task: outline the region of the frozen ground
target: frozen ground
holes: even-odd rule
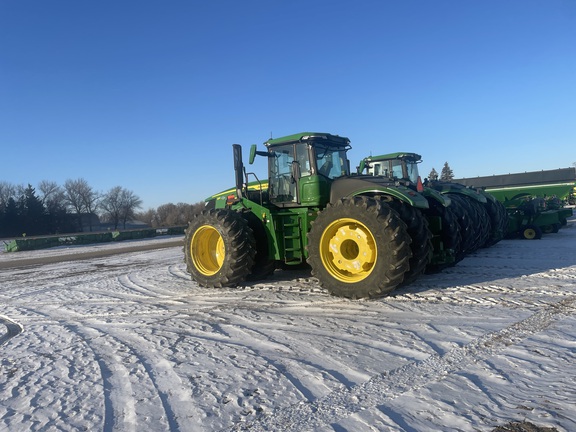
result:
[[[453,268],[424,277],[390,297],[369,301],[351,301],[328,296],[305,271],[289,272],[277,271],[271,280],[234,289],[207,289],[196,286],[185,272],[180,246],[72,261],[40,263],[37,258],[86,254],[121,245],[113,244],[0,255],[0,430],[86,431],[339,431],[489,431],[514,419],[566,431],[576,431],[576,220],[570,220],[567,227],[538,241],[505,240],[491,248],[478,251]],[[140,244],[169,242],[174,239],[154,239]],[[7,268],[22,259],[18,268]]]

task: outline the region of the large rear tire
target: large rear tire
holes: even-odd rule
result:
[[[491,221],[491,232],[489,237],[484,246],[487,247],[493,246],[505,237],[507,233],[508,217],[506,210],[503,204],[495,199],[488,198],[488,202],[485,206]]]
[[[256,253],[254,234],[246,221],[238,212],[225,209],[212,209],[195,216],[186,230],[184,251],[187,270],[195,281],[206,287],[226,287],[235,286],[246,279],[252,270]]]
[[[403,284],[409,284],[416,280],[419,275],[423,273],[426,268],[431,261],[433,252],[432,235],[428,227],[428,223],[420,210],[400,201],[392,200],[394,201],[386,202],[391,208],[397,212],[401,219],[407,225],[407,231],[411,239],[411,246],[412,256],[409,261],[410,267],[408,271],[404,274]]]
[[[253,266],[250,273],[246,279],[250,281],[255,281],[265,279],[275,272],[276,265],[276,261],[270,258],[268,241],[262,221],[250,210],[241,211],[242,216],[246,221],[249,227],[252,229],[255,241],[256,253]]]
[[[424,213],[431,217],[439,217],[441,220],[441,227],[439,232],[434,234],[440,237],[434,245],[438,245],[440,249],[434,253],[442,255],[446,261],[438,263],[430,264],[426,269],[427,273],[439,272],[445,268],[453,266],[465,257],[461,252],[462,240],[458,218],[452,210],[453,206],[443,207],[445,206],[433,198],[429,200],[429,209]]]
[[[464,195],[463,197],[467,202],[472,212],[474,212],[476,221],[475,225],[477,232],[477,240],[474,246],[473,251],[477,250],[485,246],[489,238],[491,230],[491,223],[490,218],[486,209],[483,204],[470,197]]]
[[[396,213],[384,203],[368,197],[352,197],[341,199],[321,212],[313,223],[308,236],[308,262],[312,269],[312,275],[318,278],[321,285],[333,295],[354,299],[378,297],[389,293],[403,281],[404,274],[409,268],[409,261],[411,257],[410,240],[405,225]]]
[[[453,193],[448,193],[447,195],[451,199],[451,203],[450,207],[453,213],[456,217],[457,222],[460,228],[461,240],[461,245],[456,258],[457,262],[461,261],[466,255],[474,250],[478,235],[474,224],[476,223],[475,214],[469,206],[467,201],[459,194]]]

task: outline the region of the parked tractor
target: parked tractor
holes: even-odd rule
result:
[[[381,296],[389,293],[403,282],[409,282],[422,273],[432,258],[432,236],[427,219],[422,214],[430,208],[428,199],[419,191],[401,182],[378,176],[351,174],[347,153],[351,147],[348,138],[330,134],[306,132],[266,141],[266,151],[259,151],[254,144],[250,150],[250,165],[258,155],[268,159],[268,178],[261,180],[253,173],[247,173],[242,160],[242,147],[237,144],[233,144],[235,187],[206,199],[206,210],[194,217],[186,231],[185,244],[185,261],[191,277],[204,287],[236,286],[247,280],[256,280],[266,277],[279,267],[285,268],[298,267],[307,262],[313,274],[331,294],[355,299]]]
[[[485,192],[466,187],[456,183],[425,180],[421,193],[428,199],[429,207],[424,213],[433,231],[434,257],[428,269],[435,270],[451,265],[449,257],[454,256],[452,264],[461,260],[468,254],[482,247],[487,247],[496,243],[504,237],[506,231],[507,219],[505,208],[494,198]],[[404,184],[414,190],[418,189],[421,182],[418,167],[422,160],[419,154],[407,152],[399,152],[376,156],[371,156],[363,159],[358,168],[359,173],[366,172],[371,175],[384,177]]]
[[[450,198],[442,195],[433,189],[423,185],[419,174],[417,165],[420,161],[420,156],[414,153],[392,153],[384,155],[367,157],[363,159],[357,168],[358,175],[365,174],[387,179],[391,188],[398,186],[407,187],[425,198],[428,203],[428,208],[422,208],[418,210],[426,221],[432,236],[432,257],[426,268],[427,272],[439,271],[443,268],[454,265],[464,257],[460,254],[462,238],[456,216],[453,212]]]

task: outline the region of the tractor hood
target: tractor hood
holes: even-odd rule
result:
[[[394,181],[384,177],[377,177],[369,175],[358,175],[354,176],[346,176],[335,179],[331,185],[330,202],[333,203],[343,197],[362,195],[385,195],[392,196],[410,204],[412,206],[420,208],[429,208],[428,202],[424,196],[406,186],[403,181]]]

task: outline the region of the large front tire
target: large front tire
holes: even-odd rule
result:
[[[409,270],[409,261],[411,257],[410,240],[406,227],[397,214],[385,204],[368,197],[353,197],[341,199],[321,212],[313,223],[308,236],[308,262],[312,268],[312,275],[318,278],[321,285],[333,295],[355,299],[378,297],[390,292],[403,281],[404,273]]]
[[[237,212],[225,209],[212,209],[195,216],[186,230],[184,251],[187,270],[195,281],[206,287],[226,287],[235,286],[246,279],[252,270],[256,253],[254,234],[244,218]]]

